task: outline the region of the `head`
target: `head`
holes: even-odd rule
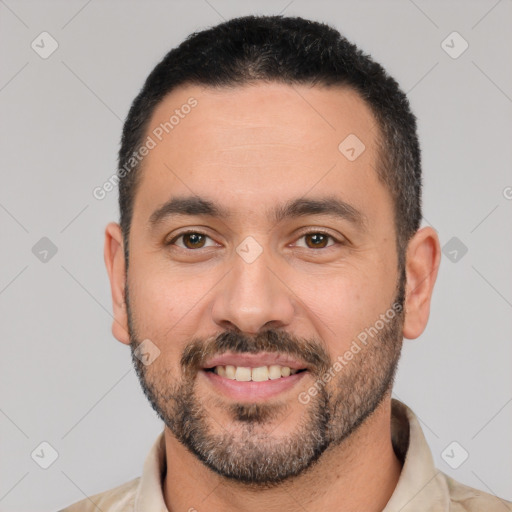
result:
[[[148,77],[125,122],[119,158],[120,225],[111,223],[106,230],[105,258],[111,282],[115,317],[112,333],[131,348],[144,392],[171,433],[207,466],[227,478],[255,485],[272,485],[305,472],[326,450],[345,443],[389,398],[404,336],[415,339],[424,330],[440,257],[439,243],[432,228],[421,228],[421,166],[415,119],[404,94],[385,70],[329,26],[301,19],[277,17],[242,17],[195,34],[165,56]],[[146,349],[159,357],[139,358]],[[234,381],[230,379],[231,366],[238,366]]]

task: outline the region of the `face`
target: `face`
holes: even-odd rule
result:
[[[136,192],[129,243],[130,257],[125,289],[129,338],[134,355],[143,341],[161,352],[150,365],[133,358],[144,390],[171,433],[206,465],[223,476],[256,485],[271,485],[304,472],[324,451],[345,441],[380,404],[390,389],[402,343],[404,281],[398,273],[392,198],[377,176],[376,124],[371,112],[357,94],[347,89],[275,84],[215,89],[187,86],[174,91],[156,108],[147,133],[156,143],[144,158],[140,183]],[[176,112],[180,121],[165,126]]]

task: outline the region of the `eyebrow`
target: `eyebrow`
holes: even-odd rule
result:
[[[297,198],[271,208],[267,213],[268,218],[276,224],[287,219],[315,215],[331,216],[350,222],[362,230],[367,230],[367,216],[348,203],[336,197],[323,197],[318,199],[307,198]],[[148,222],[150,229],[154,229],[165,220],[177,216],[206,216],[223,220],[228,220],[232,215],[226,208],[210,200],[196,196],[176,197],[172,198],[152,213]]]

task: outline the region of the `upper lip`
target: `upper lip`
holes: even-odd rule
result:
[[[307,365],[301,361],[285,354],[273,353],[257,353],[253,354],[249,353],[238,354],[230,353],[227,353],[213,357],[204,364],[203,369],[219,366],[223,366],[230,365],[244,367],[249,367],[253,368],[265,366],[276,365],[288,367],[292,369],[306,369]]]

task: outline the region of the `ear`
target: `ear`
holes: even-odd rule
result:
[[[125,297],[126,270],[125,266],[123,240],[121,228],[119,224],[113,222],[108,224],[105,231],[104,258],[110,282],[113,308],[114,318],[112,326],[112,333],[116,339],[125,344],[129,344],[128,321]]]
[[[441,250],[438,235],[432,227],[424,227],[416,232],[409,242],[406,257],[406,271],[407,279],[405,305],[405,316],[403,330],[404,338],[413,339],[418,338],[425,329],[429,316],[431,299],[441,257]]]

